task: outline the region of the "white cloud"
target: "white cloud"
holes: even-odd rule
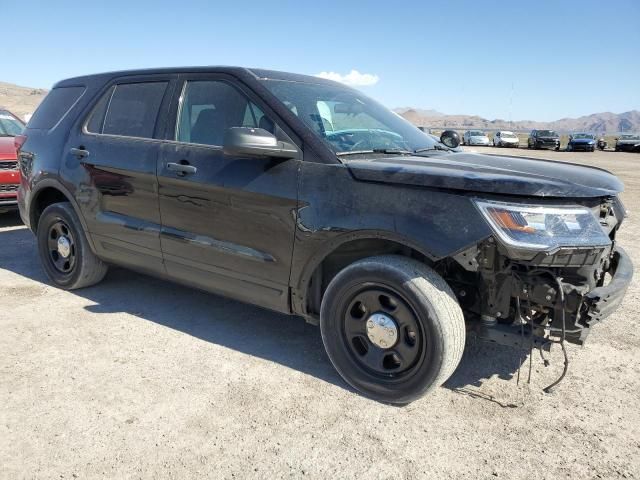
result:
[[[349,73],[345,75],[334,72],[327,72],[323,71],[315,75],[318,77],[323,78],[339,82],[351,86],[371,86],[377,84],[379,80],[378,75],[373,74],[361,73],[354,69]]]

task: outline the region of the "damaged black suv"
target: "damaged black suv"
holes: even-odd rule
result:
[[[628,257],[615,239],[626,212],[618,196],[624,187],[614,175],[596,168],[516,157],[481,155],[456,151],[460,138],[448,130],[439,139],[426,134],[356,90],[319,78],[255,69],[211,67],[129,71],[85,76],[57,83],[17,140],[22,177],[18,200],[22,218],[36,235],[38,249],[46,275],[60,288],[75,289],[96,284],[105,276],[109,264],[124,266],[317,322],[329,357],[341,376],[357,390],[382,401],[406,404],[444,382],[458,366],[468,334],[516,347],[524,342],[541,347],[560,340],[581,344],[594,323],[611,314],[622,300],[633,271]]]

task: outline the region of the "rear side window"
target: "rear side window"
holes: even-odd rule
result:
[[[86,87],[76,86],[78,87],[62,87],[54,88],[45,98],[35,112],[28,124],[28,128],[39,129],[44,129],[48,130],[54,127],[68,112],[83,94]]]
[[[143,138],[153,138],[154,131],[158,114],[168,82],[149,82],[147,83],[119,84],[112,88],[103,95],[96,105],[86,127],[89,132],[103,134]]]

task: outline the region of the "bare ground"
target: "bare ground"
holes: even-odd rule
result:
[[[619,312],[593,330],[585,348],[569,346],[570,368],[567,379],[550,395],[540,390],[557,377],[563,365],[559,350],[551,353],[551,366],[545,368],[535,353],[531,385],[526,384],[529,363],[518,351],[469,341],[462,364],[442,389],[402,409],[367,399],[350,390],[333,369],[323,351],[318,329],[299,320],[114,268],[101,285],[71,293],[50,287],[39,265],[32,236],[12,214],[0,219],[0,478],[303,478],[576,478],[640,478],[640,400],[639,331],[640,285],[636,277]],[[624,201],[630,213],[619,239],[639,266],[640,155],[606,152],[599,153],[529,152],[522,150],[513,153],[589,163],[612,170],[626,182]],[[515,378],[522,364],[519,386]]]

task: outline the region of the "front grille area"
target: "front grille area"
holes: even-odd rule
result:
[[[18,168],[18,162],[16,161],[0,161],[0,170],[17,170]]]
[[[0,184],[0,193],[10,193],[17,192],[18,188],[18,185],[13,184],[7,185]]]

